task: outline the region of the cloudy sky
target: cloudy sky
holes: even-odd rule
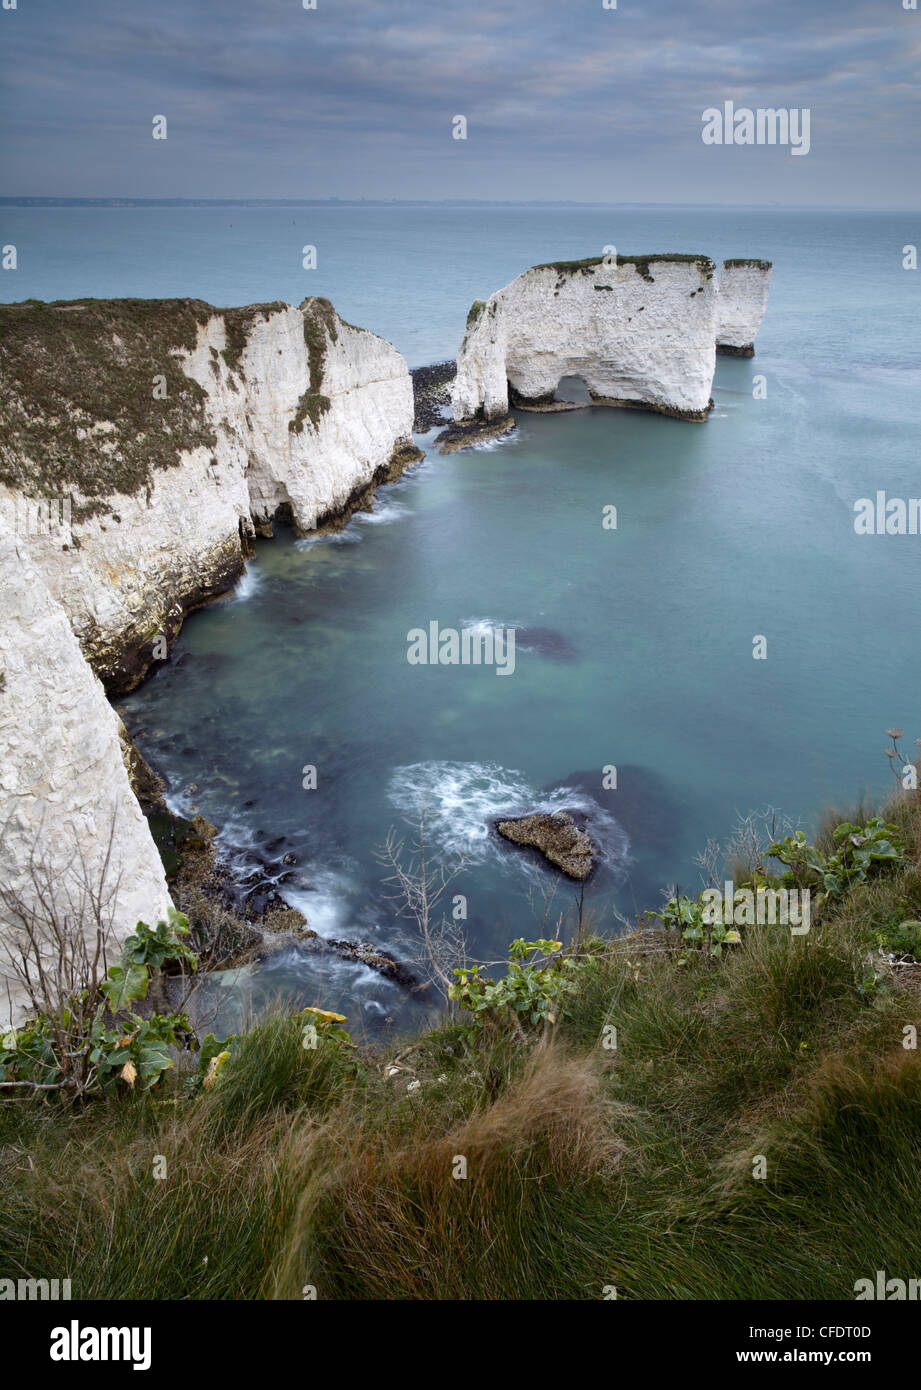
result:
[[[921,205],[920,10],[904,10],[902,0],[621,0],[613,11],[596,0],[323,0],[307,11],[300,0],[18,0],[16,10],[0,10],[0,95],[2,192],[13,196],[567,199],[612,202],[778,203],[908,207]],[[751,107],[811,109],[811,153],[797,158],[787,148],[706,146],[701,141],[702,111],[727,100]],[[152,140],[152,117],[167,116],[168,140]],[[467,116],[468,140],[452,140],[452,117]]]

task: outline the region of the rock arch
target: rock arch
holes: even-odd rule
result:
[[[642,256],[598,257],[576,262],[555,262],[533,267],[471,309],[458,358],[452,401],[456,426],[467,433],[477,424],[495,429],[508,418],[509,404],[550,409],[561,378],[574,375],[585,381],[594,403],[648,410],[688,420],[705,420],[712,404],[710,396],[717,352],[751,348],[766,305],[770,263],[750,261],[726,261],[727,295],[722,304],[713,261],[705,255],[659,254]]]

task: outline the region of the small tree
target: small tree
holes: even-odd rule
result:
[[[382,847],[375,853],[378,860],[392,871],[383,881],[393,886],[390,899],[398,904],[398,914],[415,920],[421,935],[422,953],[415,963],[420,964],[453,1012],[451,1001],[455,970],[467,962],[467,944],[463,926],[436,910],[448,889],[470,862],[470,856],[462,856],[449,863],[433,863],[426,852],[425,833],[425,806],[416,821],[406,821],[415,830],[415,850],[406,855],[406,841],[391,827]]]

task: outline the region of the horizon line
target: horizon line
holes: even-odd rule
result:
[[[410,198],[305,198],[301,199],[236,197],[220,198],[100,196],[15,195],[0,197],[0,207],[128,207],[298,207],[343,206],[404,207],[420,206],[439,207],[526,207],[615,209],[636,208],[696,208],[736,210],[830,211],[871,212],[916,212],[917,206],[891,206],[881,205],[765,202],[761,203],[687,202],[651,202],[637,201],[607,202],[591,200],[503,199],[452,198],[438,199]]]

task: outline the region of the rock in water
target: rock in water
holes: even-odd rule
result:
[[[686,420],[705,421],[713,405],[711,394],[717,350],[750,355],[766,304],[770,275],[769,262],[732,260],[724,263],[723,280],[717,286],[714,261],[701,254],[656,253],[647,255],[615,255],[534,266],[483,301],[475,301],[468,316],[451,394],[454,423],[441,451],[460,449],[482,441],[486,430],[502,431],[510,409],[560,410],[557,392],[562,379],[577,377],[583,382],[589,400],[596,405],[647,410]]]
[[[582,881],[588,877],[593,866],[595,851],[589,836],[578,827],[567,812],[561,811],[554,814],[538,813],[523,817],[496,822],[496,829],[501,836],[515,844],[539,850],[548,862],[571,878]]]

